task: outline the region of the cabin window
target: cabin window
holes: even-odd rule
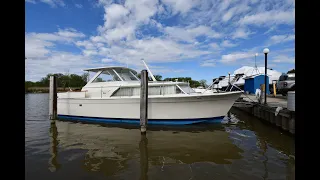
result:
[[[191,93],[195,93],[195,92],[192,88],[187,85],[178,85],[184,92],[188,94]]]
[[[148,89],[148,95],[161,95],[174,94],[178,93],[179,94],[183,93],[179,88],[174,85],[168,85],[166,86],[149,86]],[[112,95],[115,96],[139,96],[141,91],[140,87],[121,87]]]
[[[111,70],[106,70],[104,71],[92,81],[92,83],[103,82],[117,81],[121,81],[119,77]]]
[[[173,85],[168,85],[170,86],[161,86],[161,95],[171,94],[175,94],[176,89],[177,87]]]
[[[184,94],[177,86],[176,88],[176,94]]]
[[[134,73],[128,69],[117,69],[116,71],[119,75],[124,81],[137,81],[140,79],[138,79],[132,75]]]

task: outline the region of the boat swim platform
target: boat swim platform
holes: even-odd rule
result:
[[[246,112],[257,118],[270,124],[276,127],[293,135],[295,134],[295,111],[291,111],[287,109],[287,101],[286,97],[280,95],[280,97],[274,97],[271,95],[267,96],[267,102],[266,106],[264,103],[260,104],[255,96],[256,95],[244,95],[244,94],[234,103],[233,107],[234,107],[241,110]]]

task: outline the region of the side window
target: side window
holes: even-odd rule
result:
[[[119,80],[116,80],[120,78],[115,79],[114,76],[105,71],[101,73],[93,82],[93,83],[102,82],[118,81]]]

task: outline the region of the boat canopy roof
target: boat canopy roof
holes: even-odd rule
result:
[[[110,70],[114,69],[115,71],[120,72],[123,70],[128,70],[135,74],[136,74],[138,73],[134,70],[126,67],[116,66],[108,66],[106,67],[102,67],[94,68],[84,69],[84,71],[98,72],[101,71]]]

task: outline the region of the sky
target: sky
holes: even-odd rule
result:
[[[286,72],[291,69],[295,68],[295,2],[291,0],[25,0],[26,17],[25,34],[25,79],[31,81],[38,81],[49,73],[74,73],[80,75],[84,73],[83,69],[108,66],[127,66],[139,72],[144,68],[141,58],[147,63],[153,74],[159,74],[164,77],[191,77],[196,80],[204,79],[211,82],[213,78],[230,73],[243,66],[254,66],[256,61],[257,66],[264,66],[264,59],[263,48],[269,48],[268,61],[268,67],[281,72]]]

